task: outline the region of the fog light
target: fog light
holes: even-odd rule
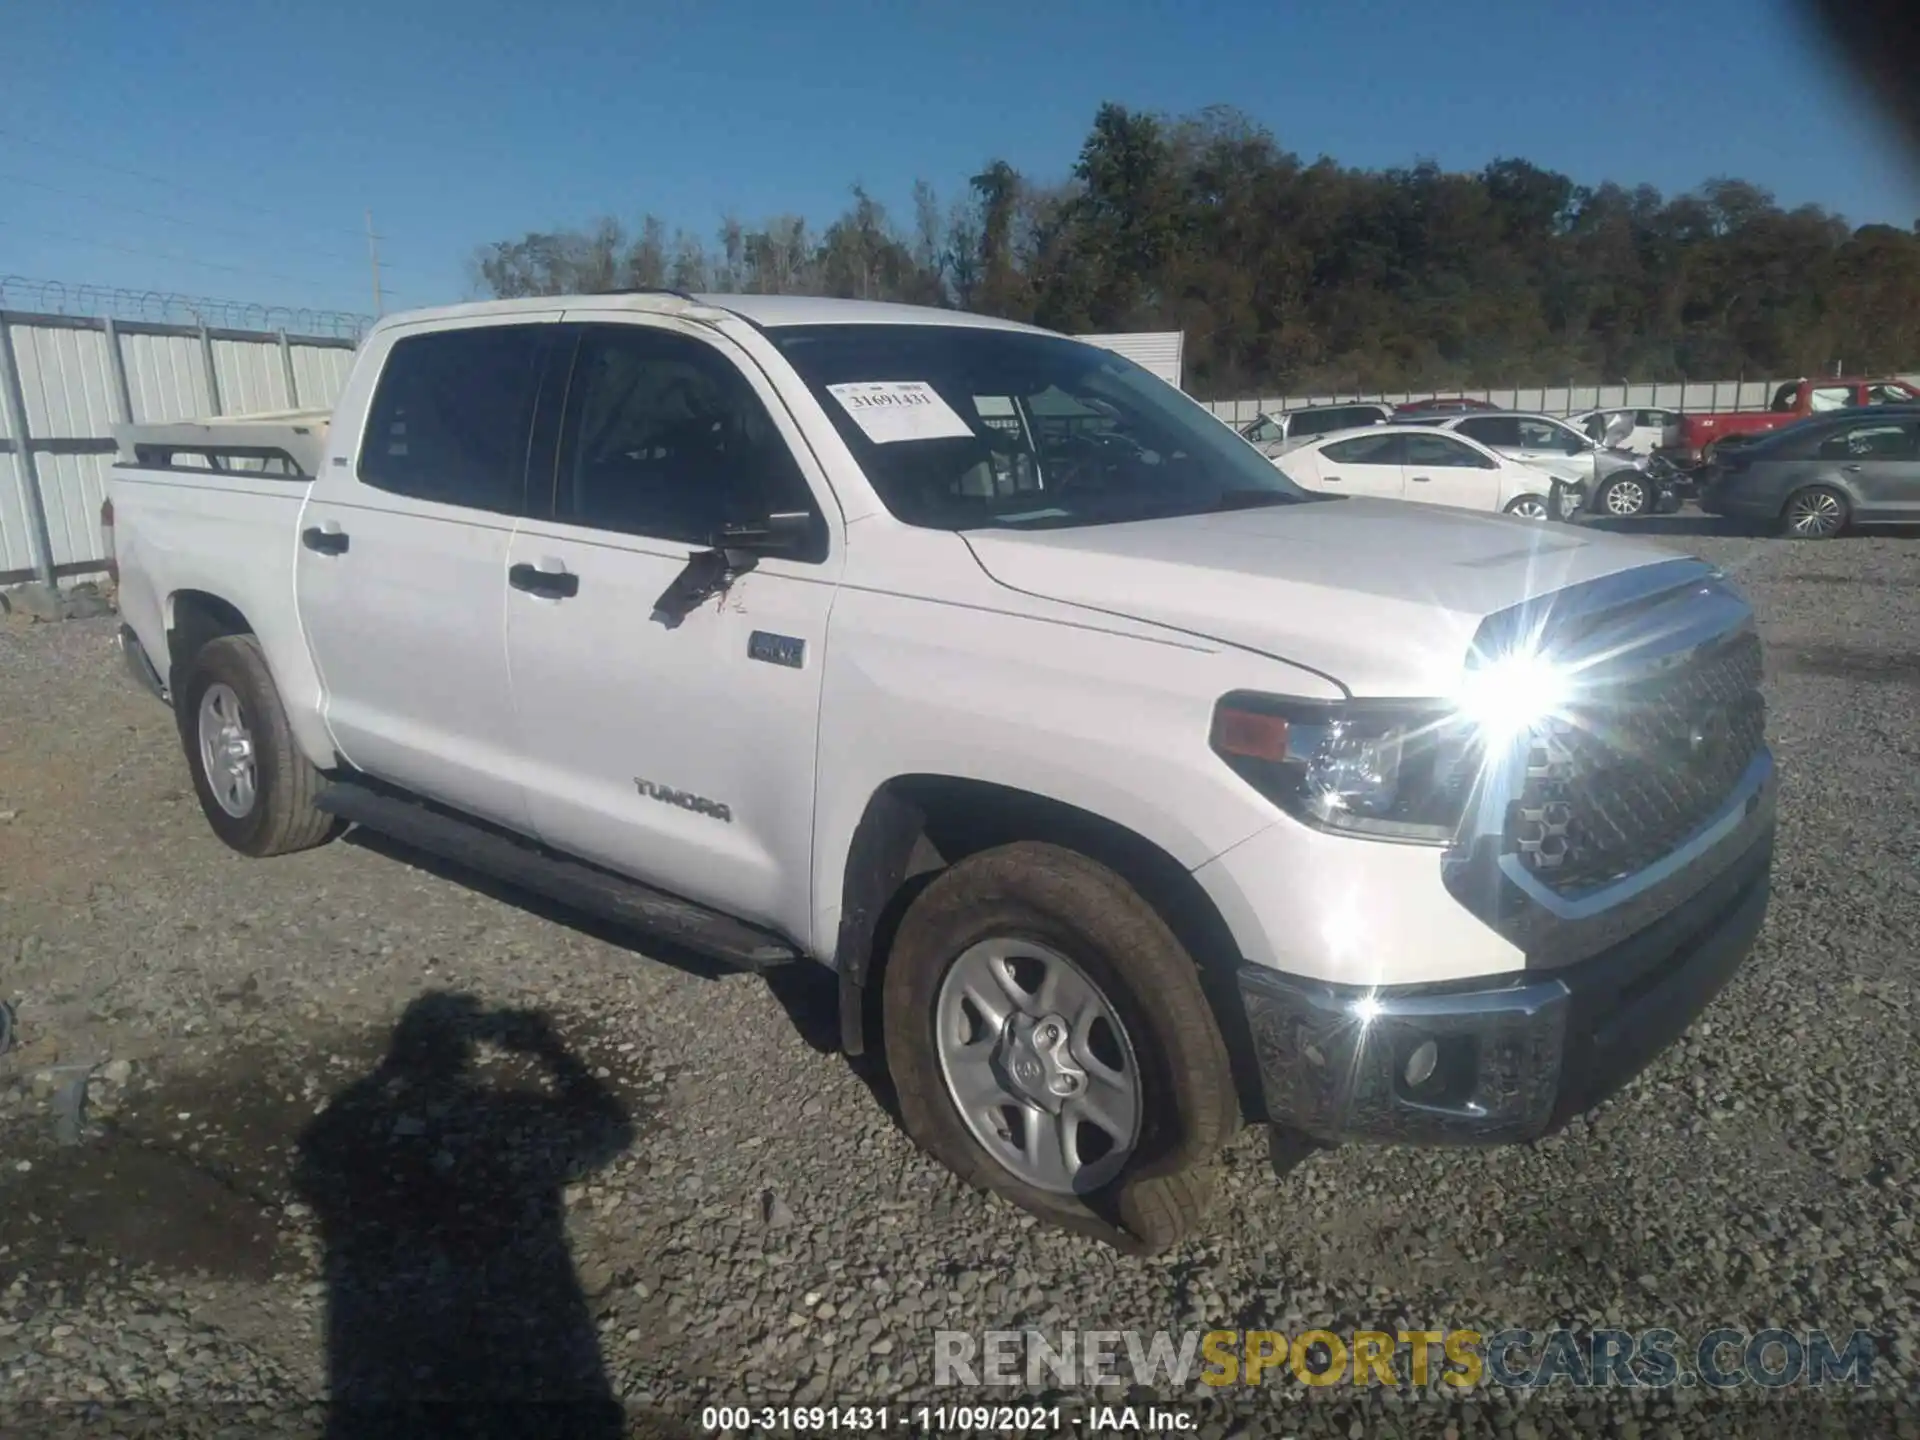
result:
[[[1438,1053],[1436,1041],[1429,1039],[1420,1044],[1409,1056],[1403,1073],[1409,1088],[1417,1088],[1425,1083],[1433,1074],[1437,1065]]]

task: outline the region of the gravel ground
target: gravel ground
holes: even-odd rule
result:
[[[1673,1434],[1916,1433],[1920,1276],[1914,1181],[1920,1131],[1913,943],[1920,934],[1920,541],[1894,536],[1802,545],[1721,535],[1695,516],[1650,524],[1738,573],[1762,616],[1784,799],[1774,908],[1753,959],[1685,1040],[1598,1115],[1540,1146],[1481,1152],[1331,1151],[1274,1178],[1263,1133],[1245,1134],[1225,1157],[1213,1226],[1169,1256],[1141,1262],[1054,1232],[956,1183],[918,1154],[889,1117],[883,1091],[832,1052],[832,996],[811,983],[711,976],[650,959],[618,936],[380,842],[348,840],[284,861],[248,862],[219,846],[197,810],[167,713],[126,683],[111,652],[112,620],[0,621],[0,995],[17,1005],[16,1050],[0,1061],[0,1432],[318,1434],[330,1382],[359,1395],[617,1396],[629,1433],[699,1433],[702,1405],[975,1399],[932,1384],[933,1332],[1029,1327],[1087,1330],[1669,1327],[1689,1341],[1718,1326],[1873,1332],[1872,1404],[1797,1391],[1709,1406],[1695,1390],[1425,1396],[1284,1383],[1206,1394],[1207,1434]],[[1091,1427],[1082,1392],[1067,1393],[1064,1423]],[[582,1411],[572,1434],[618,1434]],[[376,1433],[336,1411],[335,1435]],[[519,1433],[562,1434],[551,1415]]]

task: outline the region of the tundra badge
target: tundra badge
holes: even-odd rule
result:
[[[794,668],[802,668],[805,656],[805,640],[756,630],[751,632],[749,640],[749,659]]]

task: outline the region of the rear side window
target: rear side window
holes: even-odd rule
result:
[[[1289,422],[1290,434],[1295,437],[1328,433],[1342,429],[1355,428],[1379,423],[1382,413],[1373,407],[1347,407],[1327,410],[1296,412]]]
[[[392,347],[377,385],[359,458],[358,475],[363,483],[398,495],[503,514],[521,513],[530,429],[549,325],[516,325],[440,331],[401,339]]]
[[[1397,432],[1387,432],[1379,435],[1358,436],[1326,445],[1320,452],[1325,458],[1339,464],[1400,464],[1403,451],[1402,442],[1406,437]]]

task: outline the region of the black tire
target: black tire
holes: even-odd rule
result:
[[[1844,532],[1850,520],[1850,507],[1845,496],[1832,487],[1815,485],[1806,487],[1789,496],[1782,508],[1780,520],[1782,531],[1789,538],[1815,540],[1834,538]]]
[[[1062,1227],[1095,1236],[1129,1253],[1152,1254],[1167,1250],[1203,1218],[1210,1198],[1209,1161],[1238,1126],[1240,1115],[1227,1049],[1203,990],[1195,962],[1155,910],[1115,872],[1077,853],[1048,844],[1021,842],[969,856],[936,877],[905,912],[891,947],[882,994],[885,1051],[904,1125],[917,1144],[963,1179]],[[935,1020],[942,983],[956,960],[973,944],[998,936],[1039,941],[1068,957],[1100,989],[1124,1025],[1140,1070],[1143,1115],[1137,1147],[1117,1177],[1092,1194],[1069,1196],[1032,1187],[1002,1166],[973,1136],[950,1095],[936,1047]]]
[[[332,839],[342,825],[314,805],[326,782],[295,744],[285,712],[257,640],[252,635],[229,635],[209,641],[186,665],[176,692],[176,719],[197,795],[212,830],[232,849],[253,857],[277,856],[312,848]],[[202,756],[199,731],[202,700],[215,684],[225,685],[235,694],[253,744],[255,788],[251,807],[236,817],[217,800]]]
[[[1595,499],[1595,510],[1612,518],[1636,518],[1649,513],[1653,508],[1653,483],[1648,477],[1637,475],[1617,475],[1608,479],[1602,486]],[[1628,503],[1629,487],[1638,497],[1637,503]],[[1628,508],[1615,508],[1616,501],[1626,504]]]
[[[1532,520],[1545,521],[1553,518],[1551,501],[1535,495],[1524,495],[1515,498],[1504,507],[1503,513],[1510,516]],[[1526,513],[1536,508],[1542,513],[1536,514]]]

